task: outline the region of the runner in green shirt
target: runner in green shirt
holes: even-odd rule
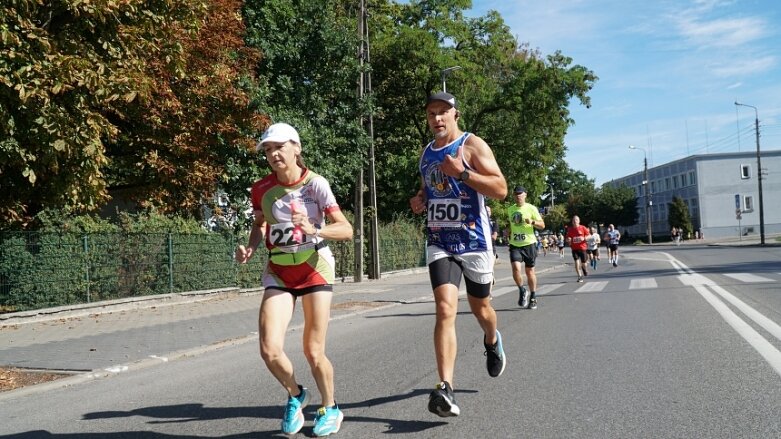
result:
[[[537,305],[536,294],[536,286],[537,282],[534,268],[537,255],[537,240],[534,229],[541,230],[545,229],[545,224],[537,208],[526,202],[527,193],[523,186],[516,186],[514,193],[516,204],[508,208],[508,216],[510,224],[509,251],[514,281],[519,288],[519,299],[518,303],[521,308],[527,308],[536,309]],[[529,289],[524,288],[521,268],[524,263]]]

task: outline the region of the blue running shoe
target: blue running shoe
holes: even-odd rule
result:
[[[327,436],[338,432],[344,417],[343,413],[336,405],[329,407],[320,407],[315,418],[313,432],[317,437]]]
[[[485,339],[484,337],[485,354],[487,358],[487,368],[488,372],[491,377],[499,377],[503,372],[506,365],[506,359],[502,343],[502,338],[500,333],[497,329],[496,334],[497,340],[494,345],[489,345],[485,343]]]
[[[308,404],[310,396],[306,388],[299,385],[300,393],[297,397],[289,396],[281,425],[282,433],[291,435],[298,433],[304,425],[304,419],[303,410]]]

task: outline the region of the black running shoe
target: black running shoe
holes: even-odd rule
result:
[[[530,293],[524,286],[520,286],[519,289],[520,290],[518,304],[521,308],[528,308],[529,302]]]
[[[460,409],[455,401],[452,388],[448,382],[442,380],[430,394],[428,405],[428,410],[433,413],[441,417],[447,417],[458,416],[460,413]]]
[[[501,375],[505,369],[506,363],[505,354],[503,348],[502,340],[500,332],[496,331],[497,342],[493,345],[486,344],[484,339],[485,353],[487,358],[486,365],[488,372],[491,377],[497,377]]]

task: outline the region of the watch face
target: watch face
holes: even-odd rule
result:
[[[469,174],[468,170],[464,170],[461,174],[461,179],[463,180],[467,180],[469,178]]]

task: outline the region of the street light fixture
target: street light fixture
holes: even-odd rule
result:
[[[630,145],[629,149],[635,150],[639,150],[643,151],[644,155],[644,171],[643,182],[645,203],[645,207],[646,227],[648,243],[651,244],[653,243],[652,238],[652,226],[650,213],[650,209],[651,203],[649,195],[649,185],[648,174],[647,157],[646,150],[643,148]]]
[[[737,106],[742,106],[754,109],[755,113],[756,152],[757,162],[757,173],[759,205],[760,240],[760,245],[765,246],[765,240],[764,214],[763,201],[762,178],[762,173],[760,153],[759,128],[758,111],[755,106],[744,104],[736,101],[733,103]]]
[[[441,70],[442,90],[444,92],[446,92],[446,78],[452,71],[457,70],[463,68],[460,66],[455,66],[447,68]]]

